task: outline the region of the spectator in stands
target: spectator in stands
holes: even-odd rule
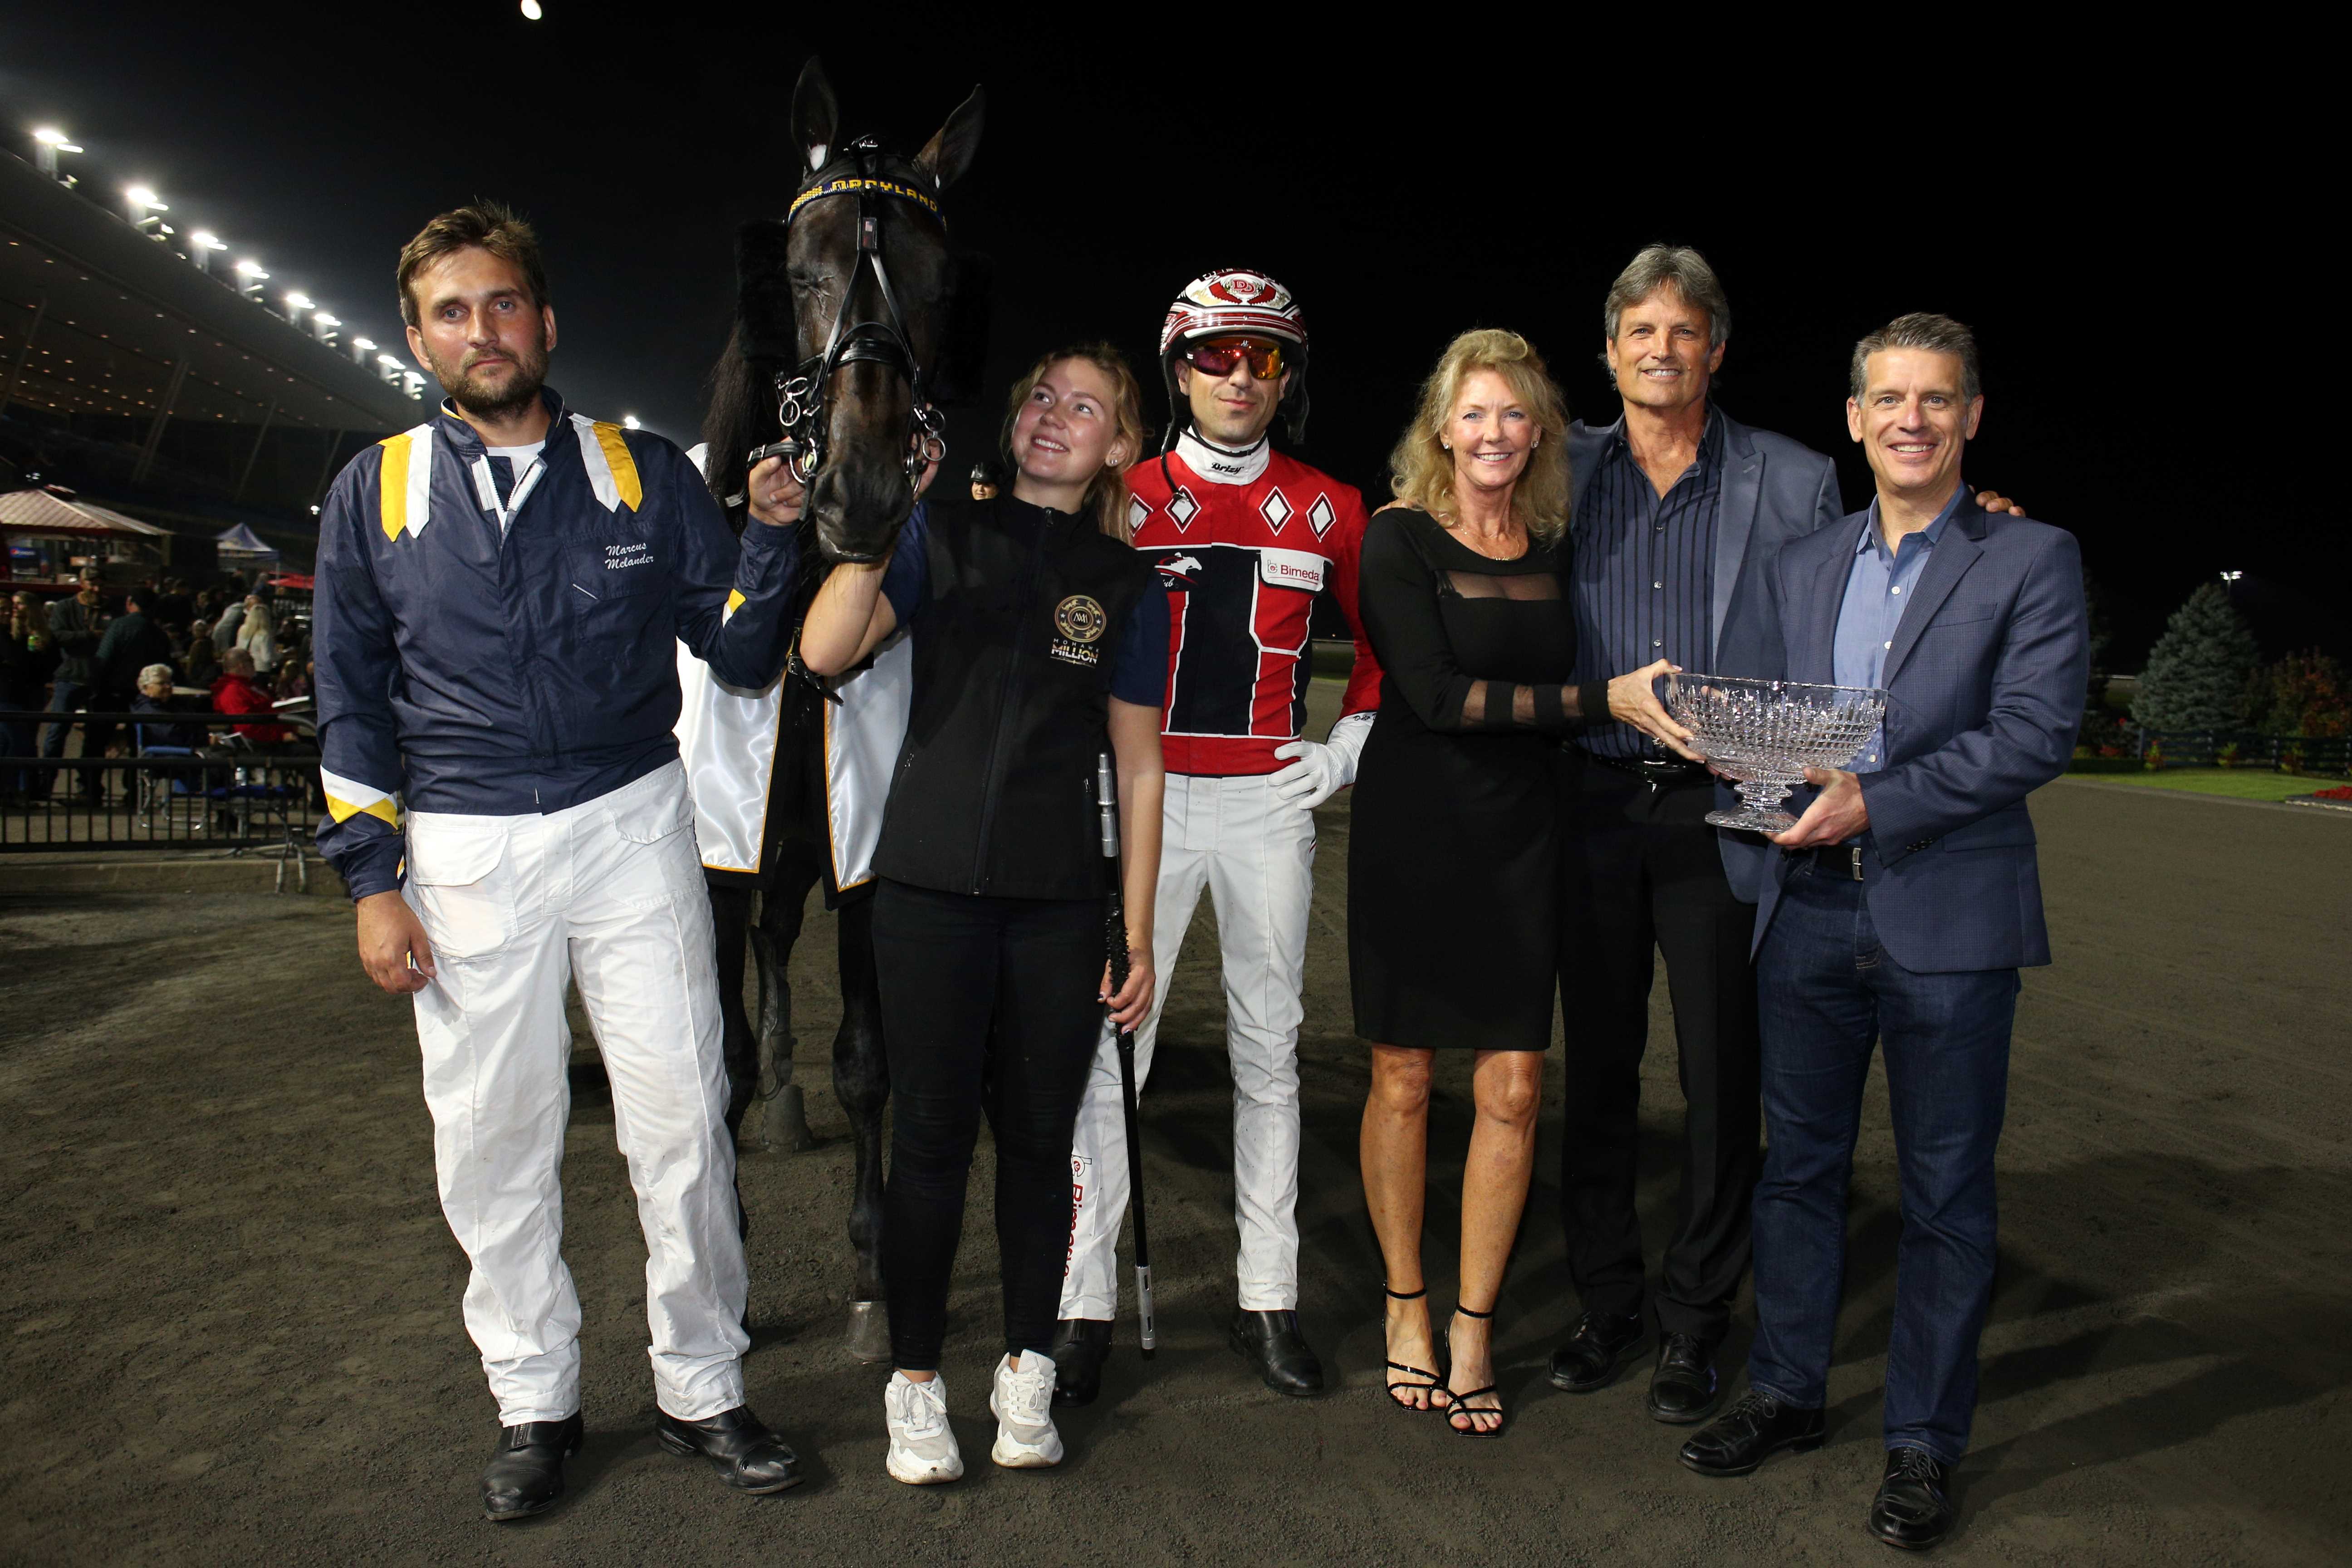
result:
[[[138,692],[130,701],[130,711],[159,715],[157,720],[142,724],[137,750],[143,752],[158,746],[194,749],[207,742],[207,730],[204,725],[184,721],[170,721],[165,716],[194,711],[190,700],[182,699],[173,693],[175,672],[169,664],[156,663],[139,671]]]
[[[224,653],[236,647],[245,611],[243,598],[231,595],[223,595],[222,601],[226,606],[214,621],[212,637],[217,651]]]
[[[108,624],[97,648],[95,676],[100,694],[110,704],[126,704],[138,687],[141,670],[156,664],[169,664],[173,652],[170,637],[152,613],[150,591],[142,587],[126,597],[125,612]]]
[[[212,640],[210,622],[199,619],[191,625],[189,646],[181,661],[187,685],[208,690],[213,680],[220,672],[219,653]]]
[[[231,648],[222,660],[224,672],[214,681],[211,689],[213,710],[229,714],[267,713],[273,711],[273,698],[257,682],[255,659],[246,647]],[[286,727],[274,724],[238,724],[235,732],[260,744],[280,743],[291,738]]]
[[[245,602],[245,614],[237,634],[236,647],[251,654],[256,671],[266,675],[273,669],[278,658],[274,625],[268,606],[258,595],[249,595]]]
[[[185,634],[195,613],[185,580],[173,575],[164,581],[162,595],[150,611],[154,618],[174,634]]]
[[[309,640],[305,638],[294,644],[292,653],[281,659],[275,674],[274,689],[278,700],[281,702],[310,696],[312,692]]]
[[[56,601],[47,606],[47,640],[58,655],[48,710],[64,715],[89,706],[96,696],[96,658],[107,618],[100,568],[90,564],[80,569],[80,591],[73,597]],[[48,758],[63,758],[69,723],[52,723],[44,728],[39,738],[39,754]],[[95,772],[82,774],[80,794],[94,798],[101,780]],[[47,799],[55,778],[52,773],[35,780],[37,796]],[[85,754],[102,754],[102,751],[93,752],[85,744]]]
[[[58,658],[47,636],[46,616],[33,595],[20,590],[11,597],[5,629],[0,631],[0,710],[33,711],[45,706],[49,676]],[[34,756],[37,747],[37,727],[30,721],[0,721],[0,758]],[[35,788],[35,780],[43,776],[31,769],[13,768],[0,763],[0,797],[30,797],[47,791]]]
[[[94,658],[94,692],[89,704],[94,710],[126,711],[137,692],[141,671],[151,665],[168,664],[173,653],[168,635],[148,612],[156,594],[151,587],[138,587],[126,595],[124,612],[107,624]],[[103,757],[112,750],[121,732],[118,723],[93,720],[84,724],[82,754],[86,757]],[[105,774],[85,772],[82,779],[86,790],[101,787]]]

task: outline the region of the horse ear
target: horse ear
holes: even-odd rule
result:
[[[820,58],[812,56],[799,77],[793,92],[791,123],[795,141],[813,170],[823,165],[834,142],[838,119],[837,102]]]
[[[956,110],[914,159],[917,165],[933,177],[936,188],[943,190],[968,171],[975,154],[982,128],[984,106],[984,90],[977,84],[970,96]]]

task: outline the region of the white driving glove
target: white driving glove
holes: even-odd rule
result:
[[[1276,757],[1296,759],[1270,776],[1272,787],[1282,799],[1308,812],[1354,782],[1360,752],[1370,730],[1375,714],[1368,711],[1349,715],[1337,721],[1324,743],[1297,740],[1276,749]]]

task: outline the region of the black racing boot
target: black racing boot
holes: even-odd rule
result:
[[[1110,1354],[1113,1323],[1108,1321],[1082,1319],[1059,1320],[1047,1352],[1056,1364],[1053,1404],[1077,1406],[1090,1405],[1099,1394],[1103,1364]]]
[[[1320,1362],[1299,1332],[1296,1310],[1254,1310],[1237,1308],[1228,1336],[1232,1349],[1254,1364],[1268,1387],[1286,1395],[1303,1396],[1317,1394],[1323,1390],[1323,1371]]]
[[[663,1446],[679,1456],[704,1458],[717,1470],[724,1485],[756,1496],[778,1492],[798,1484],[803,1478],[795,1454],[775,1433],[764,1426],[746,1406],[738,1405],[702,1421],[684,1421],[661,1412],[656,1418],[656,1436]]]
[[[563,1461],[581,1448],[585,1427],[578,1413],[561,1421],[525,1423],[502,1428],[498,1448],[481,1478],[480,1488],[485,1517],[494,1522],[509,1521],[543,1512],[564,1494]]]

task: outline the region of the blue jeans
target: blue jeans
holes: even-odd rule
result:
[[[1864,895],[1865,885],[1794,867],[1758,959],[1761,1010],[1761,1097],[1769,1145],[1753,1206],[1754,1283],[1759,1326],[1748,1366],[1751,1386],[1801,1408],[1824,1405],[1843,1281],[1848,1188],[1862,1100],[1874,1042],[1883,1044],[1900,1175],[1902,1224],[1884,1405],[1885,1447],[1919,1446],[1948,1465],[1966,1453],[1977,1395],[1978,1344],[1990,1305],[1996,1253],[1995,1150],[2004,1118],[2009,1049],[2019,983],[2015,969],[1936,973],[1909,972],[1880,948]]]
[[[83,683],[58,678],[54,683],[47,711],[68,714],[94,700],[93,689]],[[45,759],[63,758],[69,725],[61,723],[43,725],[40,731],[38,754]],[[40,770],[33,775],[30,792],[44,799],[50,795],[54,784],[65,770]]]

